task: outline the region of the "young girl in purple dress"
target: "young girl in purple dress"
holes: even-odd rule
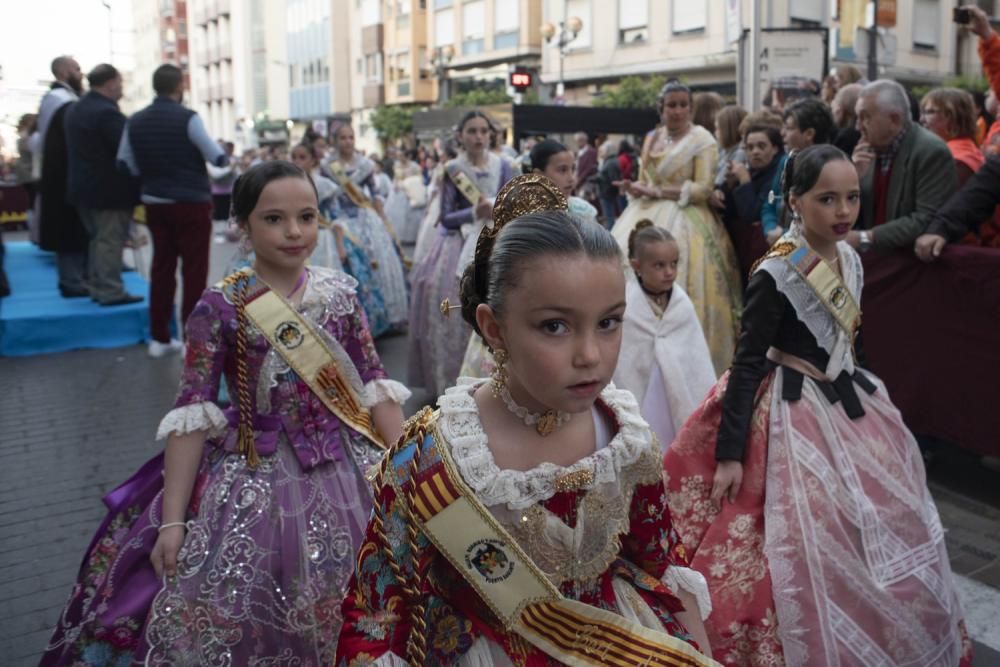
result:
[[[372,505],[363,473],[380,458],[382,443],[396,440],[403,424],[400,405],[410,394],[402,385],[387,379],[355,293],[356,281],[339,271],[305,266],[317,239],[318,206],[316,188],[303,170],[287,162],[269,162],[250,169],[234,186],[234,215],[254,250],[254,266],[235,273],[205,292],[186,325],[187,354],[177,402],[160,424],[158,437],[167,439],[165,451],[104,499],[110,510],[86,554],[76,583],[41,665],[150,665],[265,664],[328,665],[334,659],[341,620],[339,608]],[[233,407],[223,410],[216,403],[221,377],[232,389]]]

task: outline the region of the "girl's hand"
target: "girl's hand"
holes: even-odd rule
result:
[[[475,215],[476,219],[485,220],[491,220],[493,207],[491,203],[486,198],[481,198],[475,208]]]
[[[778,226],[767,233],[766,238],[768,244],[772,245],[779,240],[785,231],[782,227]]]
[[[730,503],[734,503],[742,485],[743,469],[741,461],[732,460],[718,461],[710,497],[715,510],[720,511],[723,499],[728,499]]]
[[[184,526],[171,526],[160,531],[150,557],[155,571],[158,578],[162,578],[165,574],[170,577],[177,576],[177,556],[184,542],[185,530]]]
[[[633,190],[633,182],[629,179],[621,179],[623,180],[612,181],[612,185],[617,186],[622,194],[632,194]]]

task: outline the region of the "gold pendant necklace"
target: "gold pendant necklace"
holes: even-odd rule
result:
[[[543,413],[532,413],[515,402],[506,386],[503,386],[497,393],[509,411],[520,418],[526,426],[534,426],[537,433],[545,438],[570,420],[571,414],[550,409]]]

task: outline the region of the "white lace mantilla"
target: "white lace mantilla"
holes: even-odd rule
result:
[[[795,268],[783,257],[773,257],[762,262],[758,270],[764,270],[774,278],[777,288],[789,301],[795,310],[797,318],[805,325],[821,347],[831,356],[825,372],[832,382],[843,370],[853,374],[855,369],[853,361],[853,340],[840,326]],[[838,242],[837,247],[844,283],[856,303],[860,304],[863,281],[863,268],[858,254],[846,242]],[[801,244],[805,242],[800,237],[789,232],[781,239]]]
[[[161,421],[157,430],[156,439],[161,440],[171,435],[184,435],[198,431],[204,430],[208,431],[211,438],[221,435],[227,427],[227,421],[221,409],[216,404],[207,401],[182,406],[174,409],[167,413]]]
[[[639,411],[639,407],[631,393],[608,385],[601,394],[601,400],[613,410],[619,430],[608,445],[568,467],[547,463],[527,471],[502,469],[498,467],[488,446],[488,439],[479,419],[478,409],[472,392],[487,380],[460,378],[457,385],[449,389],[439,399],[441,414],[438,424],[439,432],[451,448],[452,456],[463,478],[483,504],[489,507],[504,504],[511,510],[522,510],[547,500],[557,493],[556,480],[576,471],[594,471],[593,481],[581,487],[587,490],[616,480],[624,467],[632,465],[648,450],[659,447]]]

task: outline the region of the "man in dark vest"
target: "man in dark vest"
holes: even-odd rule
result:
[[[127,171],[119,170],[116,157],[126,121],[116,102],[122,97],[122,76],[111,64],[100,64],[87,75],[90,91],[67,110],[64,123],[69,157],[67,200],[75,206],[89,237],[88,276],[91,298],[106,307],[141,302],[145,297],[126,293],[121,276],[122,254],[134,208],[138,200],[137,192]]]
[[[181,342],[170,337],[169,328],[176,285],[176,273],[178,258],[182,264],[183,290],[181,309],[181,328],[206,287],[212,226],[212,207],[210,183],[205,162],[221,167],[228,165],[228,158],[218,143],[209,136],[201,119],[194,111],[183,106],[183,75],[181,69],[173,65],[162,65],[154,72],[152,84],[157,96],[151,105],[133,115],[128,121],[117,156],[141,182],[141,199],[145,206],[147,221],[153,240],[153,258],[151,270],[150,313],[151,340],[149,344],[149,356],[159,357],[182,348]]]

